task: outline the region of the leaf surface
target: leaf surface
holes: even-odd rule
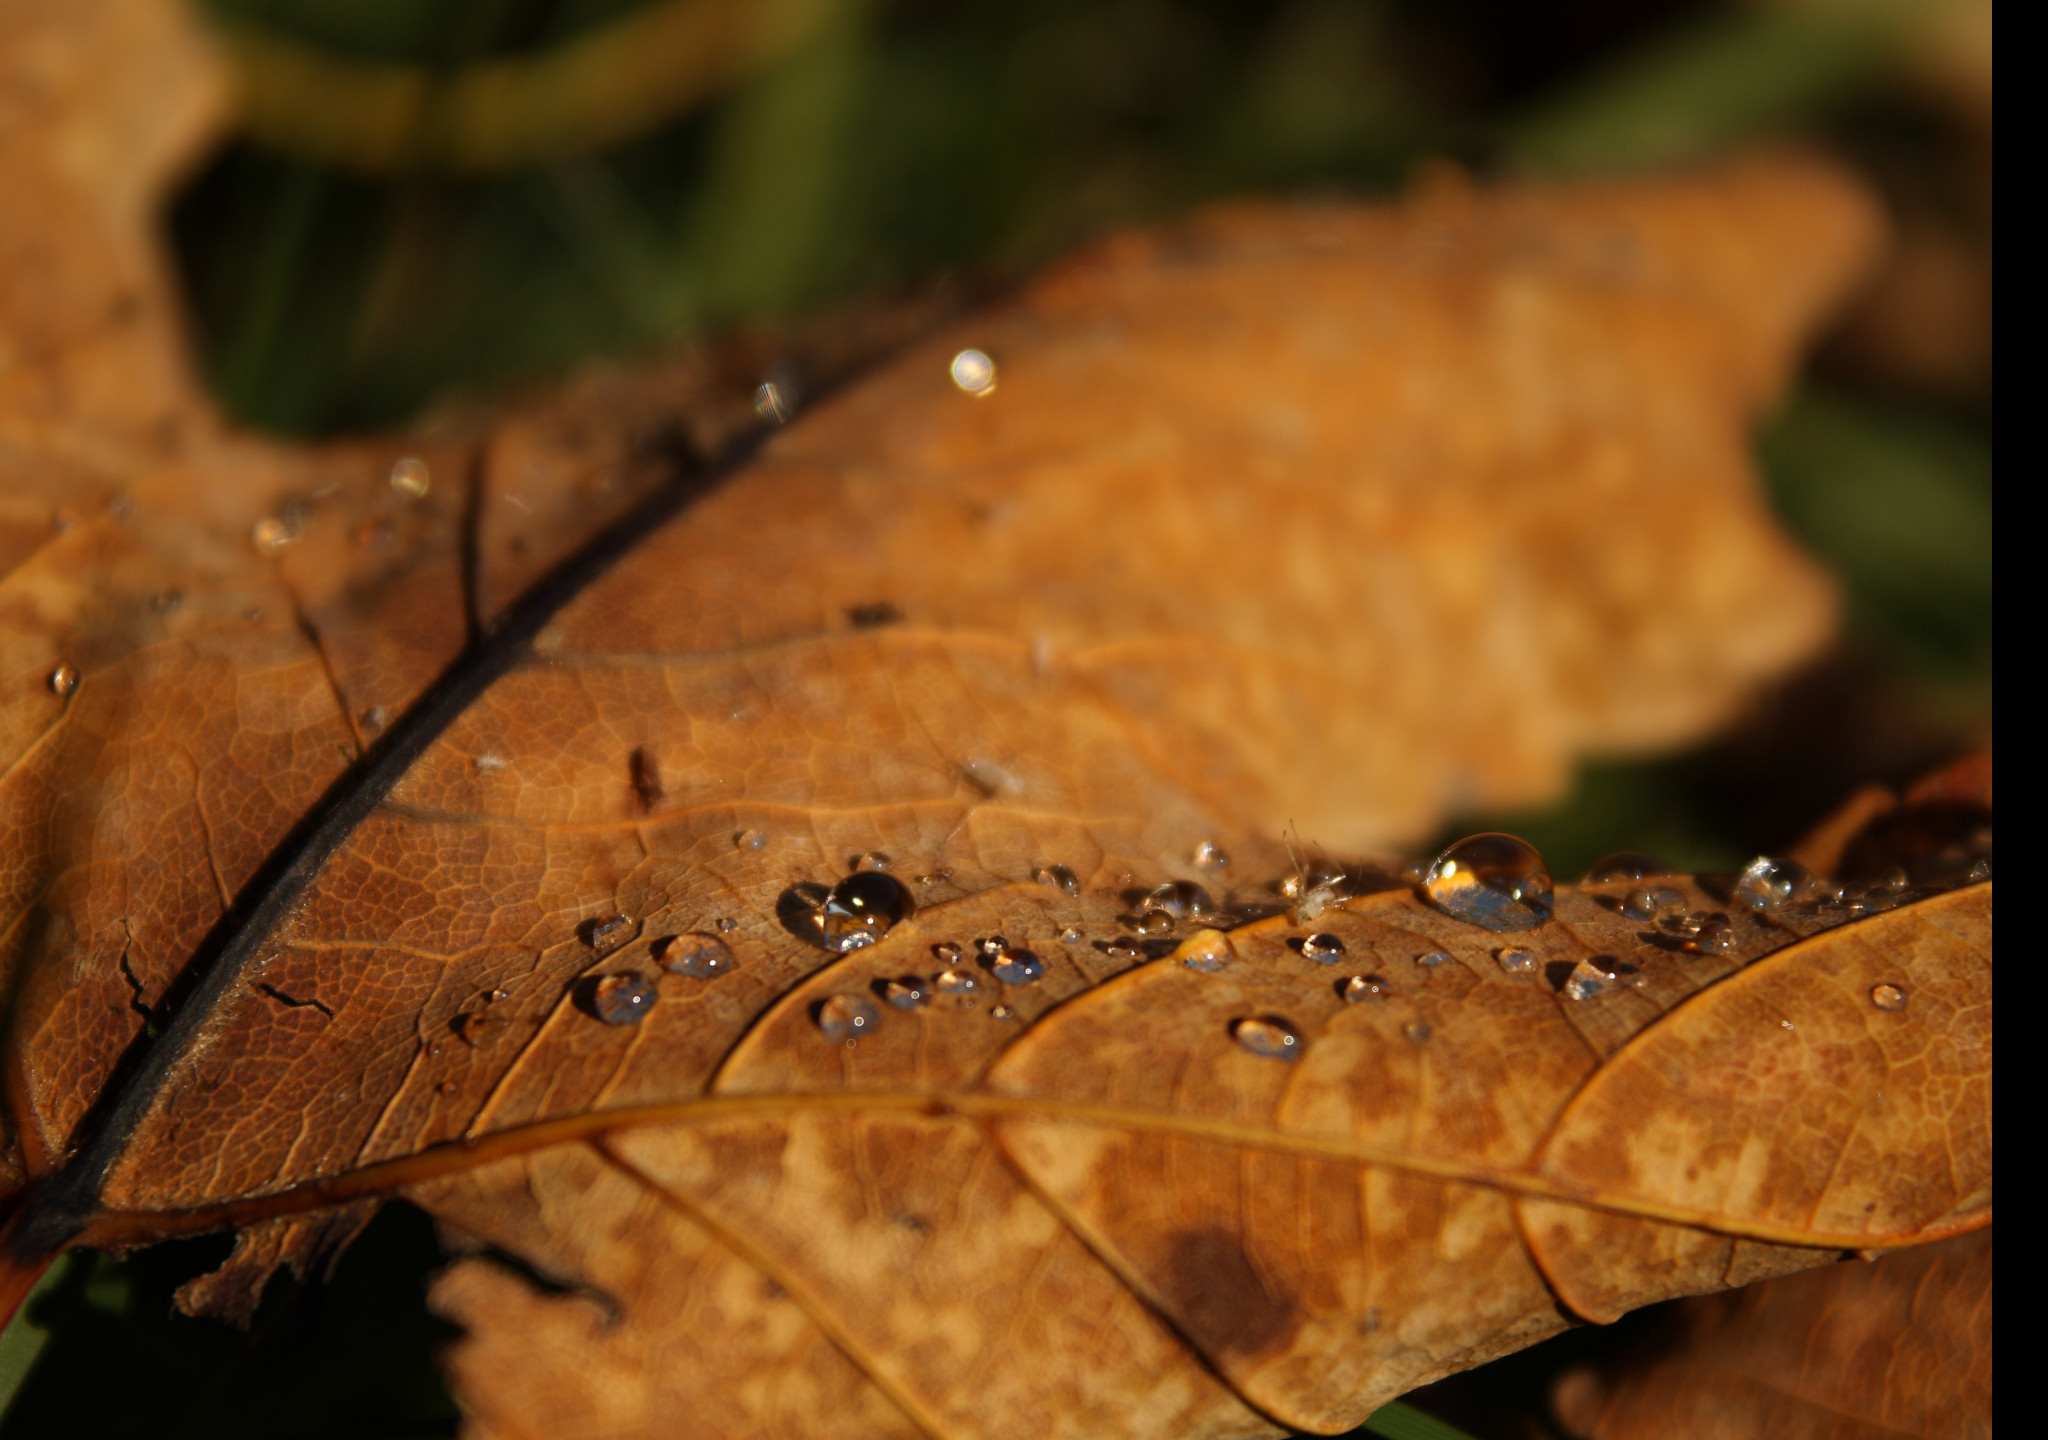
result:
[[[1778,532],[1756,494],[1744,429],[1875,240],[1868,201],[1824,166],[1767,158],[1689,177],[1558,189],[1437,187],[1390,208],[1244,206],[1101,246],[1000,305],[934,329],[929,308],[843,322],[780,344],[820,401],[785,432],[758,427],[748,393],[767,356],[741,347],[588,378],[495,416],[449,412],[414,436],[295,451],[233,434],[182,392],[141,425],[133,394],[68,384],[90,345],[41,354],[36,395],[7,412],[11,548],[0,584],[10,1265],[25,1276],[52,1247],[239,1227],[235,1256],[185,1293],[190,1307],[243,1316],[277,1264],[313,1265],[394,1194],[565,1289],[546,1294],[490,1258],[460,1262],[436,1294],[473,1333],[451,1362],[480,1433],[1258,1433],[1349,1426],[1389,1396],[1589,1317],[1989,1221],[1989,885],[1968,885],[1863,919],[1737,912],[1725,946],[1695,952],[1662,920],[1728,909],[1726,886],[1671,880],[1671,914],[1624,915],[1628,883],[1564,889],[1547,925],[1498,935],[1433,908],[1394,863],[1304,871],[1281,830],[1354,854],[1411,839],[1452,808],[1552,794],[1575,755],[1697,736],[1826,636],[1833,590]],[[155,282],[133,206],[106,223],[141,279],[61,243],[45,250],[81,294]],[[13,128],[4,161],[79,202],[2,228],[85,214],[113,179],[63,166]],[[841,952],[814,907],[850,873],[902,915]],[[69,56],[79,85],[94,51],[47,44],[0,51],[11,67]],[[13,271],[0,314],[22,336],[42,322]],[[162,313],[144,306],[136,346],[175,356]],[[896,356],[840,389],[828,384],[892,343]]]

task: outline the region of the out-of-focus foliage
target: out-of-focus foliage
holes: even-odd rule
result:
[[[1820,358],[1817,381],[1764,431],[1759,450],[1783,514],[1845,581],[1849,626],[1839,654],[1703,753],[1595,767],[1563,810],[1465,821],[1520,829],[1564,876],[1622,844],[1706,868],[1788,841],[1859,782],[1901,778],[1990,735],[1990,5],[1787,0],[1772,4],[1361,0],[1054,0],[959,6],[928,0],[819,1],[802,36],[752,64],[734,63],[702,101],[618,144],[510,168],[453,170],[423,157],[377,173],[296,154],[278,134],[234,139],[194,176],[168,220],[187,283],[195,345],[226,409],[260,429],[306,434],[403,423],[435,396],[552,374],[590,356],[642,353],[721,327],[799,313],[860,292],[1004,279],[1102,229],[1242,191],[1384,193],[1439,157],[1487,172],[1631,168],[1758,141],[1816,142],[1848,156],[1881,184],[1899,218],[1899,256]],[[274,1293],[250,1336],[169,1315],[169,1291],[212,1258],[175,1245],[125,1263],[80,1257],[49,1282],[0,1345],[0,1384],[40,1353],[0,1424],[0,1434],[413,1435],[452,1434],[454,1414],[429,1360],[437,1330],[420,1303],[433,1249],[418,1218],[392,1213],[350,1252],[332,1284]],[[543,59],[665,0],[209,0],[222,25],[350,66],[448,81],[482,65]],[[1573,1335],[1439,1386],[1424,1404],[1477,1434],[1518,1434],[1559,1366],[1557,1347],[1619,1342]],[[306,103],[346,108],[348,93],[320,91]]]

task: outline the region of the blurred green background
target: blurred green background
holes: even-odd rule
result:
[[[1991,10],[1988,3],[1651,0],[1231,3],[1227,0],[1004,0],[970,6],[911,0],[211,0],[245,88],[243,128],[194,173],[166,217],[210,383],[233,415],[269,432],[313,436],[403,423],[433,398],[557,374],[590,355],[630,355],[876,293],[913,294],[955,276],[1001,281],[1100,231],[1238,192],[1387,195],[1423,161],[1447,156],[1484,175],[1621,171],[1786,137],[1823,145],[1862,169],[1892,205],[1899,241],[1889,267],[1821,348],[1805,385],[1758,438],[1781,513],[1846,580],[1851,623],[1835,653],[1767,698],[1738,730],[1687,756],[1592,766],[1567,804],[1538,815],[1464,817],[1456,828],[1511,827],[1535,839],[1562,878],[1610,848],[1648,848],[1689,867],[1717,868],[1792,839],[1858,783],[1896,781],[1990,739],[1991,702]],[[346,1256],[330,1283],[278,1281],[250,1334],[170,1314],[171,1289],[218,1259],[224,1240],[64,1262],[0,1342],[0,1440],[39,1435],[419,1436],[452,1434],[456,1418],[430,1357],[447,1335],[422,1304],[436,1250],[424,1219],[394,1208]],[[1422,1402],[1480,1435],[1522,1435],[1560,1364],[1654,1324],[1654,1316],[1558,1341],[1434,1388]]]

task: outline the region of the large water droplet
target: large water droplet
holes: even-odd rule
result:
[[[1299,953],[1306,959],[1318,964],[1335,964],[1345,955],[1346,947],[1342,939],[1334,934],[1316,933],[1303,938],[1298,945]]]
[[[1005,946],[991,958],[989,966],[991,973],[1005,985],[1020,986],[1036,984],[1044,975],[1044,964],[1032,951],[1016,947]]]
[[[1069,867],[1062,864],[1048,864],[1038,868],[1034,877],[1038,883],[1051,887],[1068,896],[1074,896],[1079,893],[1080,883],[1074,871]]]
[[[1586,884],[1600,884],[1626,880],[1632,881],[1668,875],[1674,873],[1671,867],[1654,857],[1638,851],[1622,851],[1605,856],[1594,864],[1586,875]]]
[[[424,498],[429,492],[431,484],[430,469],[424,461],[416,457],[403,457],[394,462],[388,476],[388,483],[393,490],[411,499]]]
[[[1460,840],[1440,854],[1424,877],[1424,891],[1433,904],[1453,917],[1495,932],[1537,928],[1552,918],[1554,887],[1541,856],[1525,842],[1507,834],[1485,833]]]
[[[609,1025],[627,1025],[636,1023],[645,1017],[659,998],[657,989],[651,980],[637,972],[625,971],[600,977],[593,986],[590,995],[591,1009],[600,1020]]]
[[[1390,990],[1383,978],[1376,974],[1351,976],[1343,982],[1340,991],[1342,999],[1348,1004],[1370,1003],[1385,1000]]]
[[[1733,897],[1737,902],[1754,910],[1774,910],[1794,903],[1811,880],[1803,865],[1789,859],[1759,857],[1748,866],[1736,882]]]
[[[1215,908],[1211,897],[1205,888],[1193,881],[1173,881],[1159,886],[1144,896],[1143,907],[1152,910],[1161,911],[1176,920],[1197,919],[1210,915]]]
[[[880,1020],[880,1013],[876,1006],[864,996],[848,993],[840,993],[831,996],[818,1004],[814,1013],[816,1024],[827,1038],[835,1042],[850,1042],[873,1030]]]
[[[1870,999],[1878,1009],[1889,1012],[1896,1012],[1904,1009],[1907,1003],[1907,994],[1902,988],[1890,983],[1880,983],[1870,990]]]
[[[1230,1032],[1239,1045],[1248,1052],[1262,1057],[1290,1061],[1299,1057],[1303,1049],[1302,1038],[1297,1028],[1290,1022],[1278,1016],[1244,1017],[1233,1023]]]
[[[891,876],[880,871],[865,871],[847,877],[829,890],[812,882],[792,885],[777,900],[777,916],[790,932],[828,951],[844,953],[876,943],[889,929],[913,913],[915,907],[907,888]]]
[[[928,1005],[931,1000],[931,989],[922,978],[914,975],[905,975],[880,982],[879,990],[882,997],[891,1007],[904,1010],[916,1009]]]
[[[671,938],[657,951],[660,962],[669,972],[702,979],[710,979],[729,972],[735,964],[734,956],[725,942],[714,935],[703,932],[692,932]]]
[[[962,391],[978,397],[992,393],[996,384],[996,367],[991,358],[980,349],[968,348],[957,352],[950,361],[949,372],[953,383]]]
[[[59,697],[68,697],[77,687],[80,677],[79,670],[68,664],[60,664],[47,676],[47,685],[51,692]]]

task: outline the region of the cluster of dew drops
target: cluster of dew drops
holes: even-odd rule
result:
[[[1442,914],[1503,938],[1547,925],[1555,909],[1554,883],[1539,852],[1513,835],[1487,833],[1460,839],[1425,866],[1382,872],[1316,860],[1274,886],[1283,903],[1220,907],[1204,884],[1182,878],[1139,893],[1121,933],[1098,946],[1115,958],[1134,959],[1173,952],[1175,929],[1199,927],[1179,951],[1183,967],[1200,974],[1220,971],[1231,962],[1220,931],[1283,911],[1309,932],[1290,939],[1287,946],[1311,965],[1339,967],[1350,957],[1342,936],[1312,928],[1316,917],[1348,898],[1395,886],[1409,887]],[[1047,970],[1037,952],[1000,934],[932,944],[933,972],[883,977],[866,992],[835,992],[810,1007],[816,1029],[829,1042],[850,1044],[875,1031],[890,1010],[915,1011],[943,1003],[968,1009],[992,993],[1037,985]],[[1761,857],[1717,888],[1734,912],[1802,919],[1825,926],[1872,915],[1953,887],[1990,879],[1989,841],[1936,874],[1913,876],[1898,868],[1874,880],[1843,884],[1818,880],[1790,859]],[[781,892],[775,910],[782,928],[821,950],[843,955],[875,944],[916,911],[911,888],[892,874],[889,855],[871,851],[851,859],[848,874],[832,886],[800,881]],[[1641,853],[1625,852],[1601,860],[1586,876],[1587,884],[1616,892],[1595,897],[1623,918],[1651,928],[1644,938],[1680,954],[1729,957],[1740,947],[1729,912],[1695,910],[1667,866]],[[655,940],[650,955],[668,973],[708,981],[730,972],[738,962],[726,938],[738,924],[723,918],[714,927]],[[585,1009],[609,1025],[631,1025],[648,1015],[660,997],[653,978],[626,968],[589,981]],[[1308,1044],[1301,1028],[1283,1015],[1261,1014],[1233,1018],[1228,1033],[1247,1054],[1282,1061],[1298,1060]],[[1637,968],[1608,955],[1578,960],[1556,988],[1567,1001],[1586,1001],[1630,982]],[[1336,981],[1336,992],[1347,1005],[1386,1000],[1394,988],[1382,974],[1360,970]],[[633,922],[617,914],[584,924],[583,940],[602,953],[630,934]],[[1502,971],[1520,976],[1541,968],[1537,951],[1511,941],[1490,952]],[[1034,880],[1071,898],[1081,895],[1081,878],[1065,864],[1046,863],[1035,871]],[[1888,981],[1871,987],[1869,1002],[1880,1011],[1901,1013],[1909,1000],[1903,986]],[[1229,856],[1206,842],[1189,857],[1198,869],[1214,874],[1229,866]],[[736,848],[753,851],[767,843],[762,832],[745,829],[732,837]],[[1454,961],[1454,955],[1438,948],[1414,957],[1425,971]],[[1426,1043],[1431,1030],[1418,1020],[1404,1028],[1413,1043]],[[1087,936],[1070,924],[1057,937],[1063,946],[1083,943]],[[1016,1018],[1012,1007],[999,1002],[986,1012],[998,1021]],[[951,878],[949,869],[915,877],[922,886]]]

